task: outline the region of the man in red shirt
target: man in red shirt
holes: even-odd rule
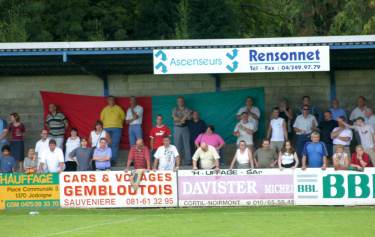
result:
[[[137,139],[136,144],[132,146],[129,152],[127,164],[126,171],[130,169],[130,166],[133,161],[134,168],[137,169],[145,169],[150,170],[150,154],[149,150],[144,144],[143,139]]]
[[[366,167],[373,167],[368,154],[364,152],[364,149],[362,145],[358,145],[357,147],[356,145],[356,152],[352,154],[352,158],[351,160],[350,167],[351,167],[358,170],[362,170]]]
[[[156,126],[152,128],[149,135],[150,139],[150,149],[152,154],[156,152],[157,149],[161,146],[163,146],[163,140],[165,136],[171,136],[171,133],[169,128],[164,124],[163,123],[163,116],[161,115],[157,115],[156,120]],[[153,154],[151,158],[152,160],[153,158]]]

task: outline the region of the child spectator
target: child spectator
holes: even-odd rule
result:
[[[10,155],[11,153],[11,149],[9,145],[4,145],[1,150],[2,152],[1,162],[1,167],[0,171],[3,173],[11,173],[15,172],[16,166],[16,162],[15,158]]]
[[[337,170],[347,170],[349,166],[349,158],[347,154],[344,150],[344,146],[342,145],[337,145],[336,148],[336,150],[332,157],[333,159],[333,165],[336,171]]]
[[[38,161],[37,156],[34,149],[32,148],[31,147],[28,151],[27,157],[25,157],[24,162],[23,168],[25,173],[30,174],[35,173],[37,171]]]

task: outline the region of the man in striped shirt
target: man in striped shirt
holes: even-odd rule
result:
[[[126,170],[129,170],[130,168],[131,163],[133,162],[134,168],[137,169],[145,169],[150,170],[150,154],[149,150],[144,144],[143,139],[137,139],[135,145],[131,147],[130,151],[129,152]]]
[[[67,128],[68,128],[68,121],[66,117],[62,112],[58,112],[57,110],[57,106],[54,104],[49,104],[49,113],[46,118],[46,125],[49,131],[49,134],[50,138],[55,140],[56,142],[57,147],[63,149],[64,140],[64,136]]]

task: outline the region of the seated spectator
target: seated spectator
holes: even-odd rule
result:
[[[337,127],[338,127],[338,123],[337,121],[332,119],[332,115],[330,111],[326,111],[325,113],[324,111],[324,120],[319,123],[318,127],[321,137],[321,141],[325,143],[328,152],[328,156],[331,157],[332,157],[333,151],[333,141],[331,137],[331,134],[333,130]]]
[[[290,108],[286,99],[282,99],[279,104],[278,106],[280,111],[280,117],[283,118],[287,125],[288,137],[288,139],[291,139],[292,137],[292,128],[293,112]]]
[[[246,145],[246,142],[244,141],[240,141],[239,146],[233,158],[229,169],[233,169],[233,168],[236,163],[236,168],[239,169],[245,169],[254,168],[254,161],[252,156],[252,152],[250,150]]]
[[[34,149],[32,148],[31,147],[28,151],[27,157],[25,157],[24,162],[24,172],[28,174],[36,173],[37,171],[38,164],[38,160]]]
[[[315,106],[311,105],[311,100],[310,96],[306,96],[306,95],[302,97],[302,105],[296,109],[296,115],[302,115],[304,112],[305,107],[308,107],[309,111],[309,114],[313,115],[315,118],[317,122],[319,122],[323,120],[321,111]]]
[[[346,124],[346,126],[351,128],[358,132],[360,139],[360,144],[363,146],[365,153],[369,155],[373,165],[375,162],[375,131],[374,131],[372,126],[365,123],[365,122],[364,118],[360,117],[355,120],[355,122],[353,126]]]
[[[1,173],[12,173],[16,171],[16,167],[17,163],[14,157],[11,156],[11,149],[9,145],[4,145],[1,150],[2,153],[0,165],[0,169]]]
[[[307,142],[303,150],[302,166],[302,170],[305,170],[307,166],[310,168],[320,168],[324,171],[327,167],[327,159],[328,153],[326,147],[324,143],[320,141],[320,136],[318,132],[313,132],[311,135],[311,142]]]
[[[270,141],[266,139],[264,139],[262,143],[262,147],[257,149],[255,152],[254,157],[255,158],[254,161],[257,168],[275,168],[278,161],[278,159],[276,151],[270,147]]]
[[[364,118],[365,116],[365,112],[367,108],[366,104],[367,102],[366,98],[363,96],[359,96],[357,99],[357,106],[351,113],[349,119],[354,122],[358,117],[360,117]]]
[[[247,112],[243,112],[241,115],[241,119],[237,124],[234,129],[234,131],[233,135],[237,137],[237,145],[239,145],[239,142],[243,140],[244,141],[245,141],[247,145],[250,149],[252,152],[254,149],[253,135],[257,130],[257,121],[252,118],[249,118],[249,116]]]
[[[63,152],[61,148],[57,147],[56,142],[54,139],[50,139],[49,144],[49,149],[43,152],[41,156],[40,166],[39,170],[42,171],[52,173],[59,173],[63,171],[65,167],[64,162],[64,156]]]
[[[352,156],[350,164],[350,169],[359,170],[359,171],[363,171],[365,167],[373,167],[373,166],[369,157],[367,153],[364,152],[364,149],[362,145],[358,145],[357,144],[355,153],[352,154]]]
[[[150,170],[150,154],[149,150],[144,144],[143,139],[137,139],[136,144],[130,148],[127,164],[126,170],[129,170],[132,162],[133,162],[134,168],[135,169],[143,169]]]
[[[274,107],[276,108],[273,108],[271,121],[270,121],[267,133],[267,139],[271,139],[271,148],[275,150],[277,153],[280,152],[281,148],[283,147],[284,141],[288,140],[287,124],[286,123],[284,119],[280,117],[280,111],[278,107]]]
[[[344,117],[339,117],[337,121],[338,121],[338,127],[334,128],[331,134],[331,138],[333,139],[333,150],[336,150],[336,146],[339,145],[340,145],[344,146],[344,150],[350,157],[350,145],[353,135],[352,131],[347,126]]]
[[[197,149],[199,147],[201,143],[205,143],[212,146],[216,149],[220,156],[221,157],[223,156],[222,149],[225,144],[225,143],[222,137],[216,133],[215,132],[215,128],[213,125],[209,125],[206,130],[205,133],[201,133],[197,138],[195,141],[195,145]],[[225,162],[223,161],[225,160],[221,159],[222,162]]]
[[[373,127],[374,131],[375,131],[375,116],[372,108],[367,108],[365,111],[365,120],[366,124],[367,124]]]
[[[40,167],[41,155],[47,150],[49,150],[49,143],[50,139],[48,137],[48,130],[46,129],[42,129],[41,134],[40,133],[41,139],[36,143],[35,147],[35,151],[37,158],[38,167]]]
[[[205,143],[201,143],[199,148],[198,148],[194,154],[192,159],[193,161],[193,170],[197,170],[198,168],[197,163],[199,160],[200,168],[203,169],[214,169],[218,172],[220,168],[219,165],[219,161],[220,157],[216,149],[212,146],[208,145]]]
[[[80,146],[69,153],[69,157],[74,160],[77,164],[77,170],[80,171],[89,171],[91,167],[90,166],[91,161],[93,156],[93,150],[89,147],[88,146],[88,142],[86,138],[81,138],[80,145]]]
[[[163,145],[159,147],[156,151],[154,155],[155,158],[154,163],[154,169],[157,170],[164,170],[175,171],[179,169],[180,161],[179,152],[178,154],[177,148],[173,145],[170,144],[170,137],[166,135],[163,139]]]
[[[99,142],[99,146],[95,148],[93,155],[93,159],[95,162],[95,167],[97,171],[107,171],[111,170],[111,163],[112,151],[110,147],[108,145],[106,138],[101,138]]]
[[[198,136],[202,133],[203,133],[207,130],[207,126],[204,120],[201,119],[198,111],[193,111],[192,114],[192,119],[187,121],[187,125],[189,129],[190,136],[191,150],[191,154],[195,154],[194,153],[196,150],[195,141]]]
[[[296,142],[297,154],[299,158],[300,160],[301,158],[303,149],[306,143],[310,141],[310,137],[311,133],[315,130],[318,124],[316,118],[312,115],[310,113],[310,109],[306,104],[303,108],[303,111],[301,115],[298,115],[293,125],[294,130],[296,134]]]
[[[280,170],[282,170],[284,168],[293,168],[293,169],[298,167],[299,162],[297,154],[292,146],[292,145],[290,141],[286,141],[279,154],[278,161],[278,165]]]
[[[349,160],[348,154],[344,152],[344,146],[340,145],[338,145],[337,147],[336,145],[336,150],[332,157],[333,161],[333,165],[336,171],[337,170],[347,170],[349,166],[350,161]]]
[[[99,142],[101,138],[106,138],[108,144],[111,144],[111,138],[109,134],[109,133],[106,132],[103,127],[103,123],[101,120],[97,120],[95,124],[94,130],[90,132],[89,139],[89,141],[88,141],[92,148],[95,148],[99,146]]]
[[[254,102],[252,97],[248,96],[246,99],[246,103],[245,106],[240,108],[237,113],[237,119],[240,120],[242,116],[243,113],[246,112],[250,118],[255,119],[253,120],[259,121],[261,114],[260,115],[260,111],[255,105],[254,107]]]
[[[337,120],[338,118],[343,116],[347,121],[347,114],[345,110],[339,106],[339,100],[337,99],[333,99],[331,103],[331,108],[328,110],[331,112],[333,121],[334,120]]]
[[[75,157],[70,157],[70,153],[77,148],[80,147],[80,138],[79,138],[77,129],[73,128],[72,127],[71,133],[70,131],[71,135],[66,141],[65,152],[65,167],[66,165],[65,171],[76,171],[77,169],[77,165]]]
[[[167,125],[166,126],[163,122],[163,116],[161,115],[157,115],[156,120],[156,126],[152,128],[149,135],[150,139],[150,150],[153,155],[159,147],[163,146],[163,141],[165,136],[171,136],[171,132]]]

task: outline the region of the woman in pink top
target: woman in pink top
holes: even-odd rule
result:
[[[202,133],[196,138],[195,143],[196,146],[199,147],[201,143],[205,143],[212,146],[216,148],[217,152],[218,151],[225,145],[225,143],[221,136],[215,133],[214,134],[215,129],[214,126],[210,125],[209,125],[205,133]]]

